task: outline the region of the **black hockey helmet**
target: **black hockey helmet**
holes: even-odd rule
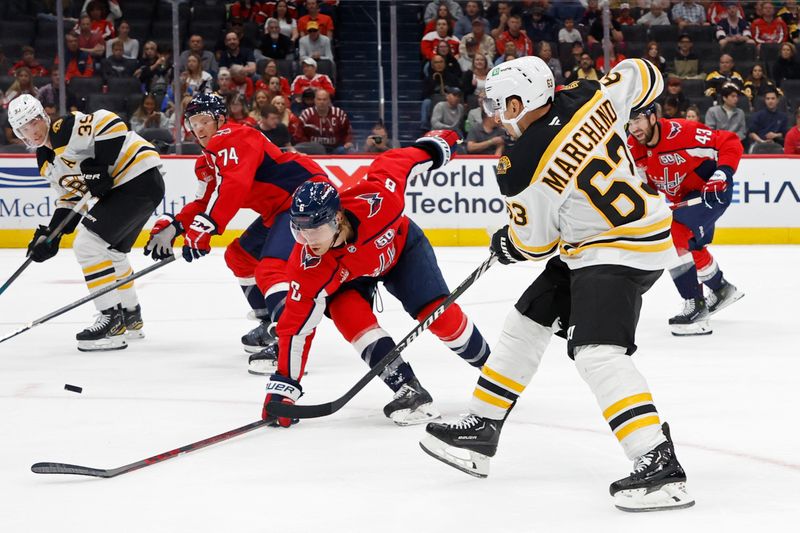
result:
[[[307,181],[298,187],[293,195],[290,210],[291,225],[300,230],[316,228],[335,221],[336,215],[340,208],[340,199],[337,190],[330,183],[315,181]]]
[[[184,113],[184,117],[187,123],[192,116],[203,114],[207,114],[211,116],[216,120],[227,115],[227,107],[223,97],[216,93],[199,93],[193,97],[186,107]]]
[[[636,109],[632,109],[630,113],[629,120],[632,120],[642,115],[646,117],[652,115],[658,116],[657,113],[657,103],[652,103],[650,104]]]

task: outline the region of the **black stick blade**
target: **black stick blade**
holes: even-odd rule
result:
[[[332,404],[308,405],[297,405],[274,401],[267,403],[267,411],[270,415],[279,417],[308,419],[309,418],[315,418],[327,416],[339,409]]]
[[[62,463],[46,462],[41,462],[34,464],[31,468],[32,472],[39,474],[67,474],[106,478],[111,476],[108,470],[99,469],[81,466]]]

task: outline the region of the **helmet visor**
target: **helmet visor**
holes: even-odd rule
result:
[[[298,220],[292,219],[290,226],[292,234],[296,241],[301,244],[308,245],[313,248],[331,246],[338,230],[338,225],[334,219],[315,227],[310,227],[301,219]]]
[[[500,100],[495,98],[491,98],[487,96],[484,98],[482,106],[484,111],[487,116],[493,117],[502,111],[502,106]]]

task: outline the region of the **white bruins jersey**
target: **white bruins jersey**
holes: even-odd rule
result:
[[[161,168],[160,156],[154,146],[128,128],[121,118],[112,112],[102,109],[90,114],[76,112],[55,120],[50,127],[50,139],[53,148],[41,147],[37,150],[37,160],[41,176],[46,178],[57,192],[56,207],[72,207],[83,195],[87,190],[82,178],[81,163],[88,158],[98,158],[102,155],[114,162],[108,166],[108,171],[114,180],[114,188],[130,181],[151,168]],[[118,154],[104,154],[102,150],[117,150]]]
[[[626,144],[627,134],[625,128],[631,110],[648,105],[659,96],[663,88],[663,79],[658,70],[645,60],[627,58],[599,81],[579,80],[557,92],[549,112],[530,126],[498,162],[497,177],[501,192],[505,196],[510,219],[510,236],[516,247],[529,259],[541,260],[558,251],[571,269],[594,265],[616,264],[644,270],[657,270],[669,267],[675,257],[670,231],[672,214],[661,196],[638,177],[632,156]]]

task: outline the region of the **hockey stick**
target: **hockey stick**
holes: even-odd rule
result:
[[[676,203],[669,205],[670,209],[674,211],[674,210],[686,207],[698,205],[703,202],[702,197],[698,197]]]
[[[39,474],[67,474],[80,475],[104,478],[109,478],[134,471],[208,446],[217,443],[225,441],[268,424],[271,420],[256,421],[246,425],[172,450],[113,469],[101,469],[62,463],[46,462],[40,462],[31,466],[32,472]]]
[[[11,333],[0,339],[0,343],[4,342],[36,326],[48,321],[98,297],[149,273],[170,263],[175,261],[175,255],[146,268],[103,288],[59,309],[29,323],[25,326]]]
[[[457,288],[408,334],[379,362],[341,397],[331,402],[314,405],[297,405],[278,402],[268,402],[267,411],[270,415],[289,418],[315,418],[329,415],[339,410],[346,404],[376,376],[380,373],[399,356],[401,352],[423,332],[493,264],[496,260],[496,256],[492,254],[460,284]]]
[[[50,243],[58,237],[66,226],[73,220],[75,216],[82,216],[79,211],[91,200],[92,196],[87,194],[75,205],[67,215],[47,237],[41,236],[34,245],[38,245],[43,239],[46,244]],[[28,256],[26,260],[11,276],[0,288],[0,295],[12,284],[33,261],[32,257]]]

